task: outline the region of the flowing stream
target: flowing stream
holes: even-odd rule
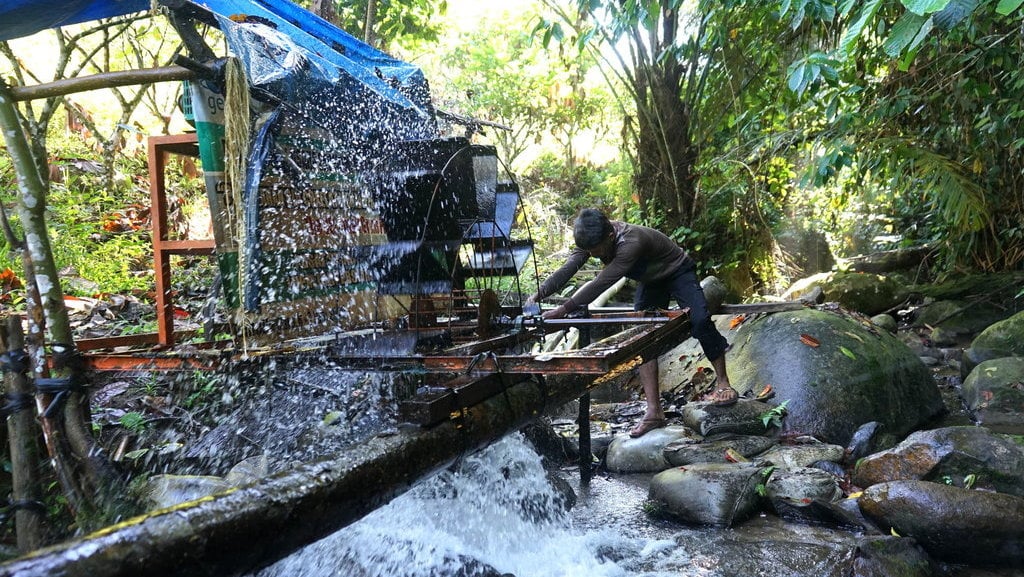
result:
[[[639,568],[676,543],[647,520],[638,504],[646,495],[646,487],[615,484],[616,495],[599,494],[610,487],[605,479],[597,479],[590,492],[581,492],[576,506],[568,511],[565,495],[553,488],[537,454],[518,434],[513,434],[416,485],[413,489],[359,521],[258,573],[257,577],[389,576],[425,577],[430,576],[584,576],[593,577],[634,575]],[[600,512],[590,508],[600,503]]]

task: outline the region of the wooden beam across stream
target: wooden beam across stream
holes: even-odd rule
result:
[[[0,577],[134,577],[141,574],[153,577],[239,576],[264,567],[351,524],[408,490],[416,481],[452,463],[456,458],[483,448],[542,415],[586,394],[593,386],[622,375],[645,360],[655,358],[688,336],[688,319],[684,315],[653,331],[657,338],[635,339],[629,347],[632,354],[604,374],[558,373],[547,375],[502,373],[493,397],[454,413],[446,420],[430,428],[404,427],[395,435],[378,437],[342,453],[281,472],[258,483],[139,516],[75,540],[49,547],[0,565]]]

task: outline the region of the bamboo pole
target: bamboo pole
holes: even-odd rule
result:
[[[196,79],[196,72],[180,66],[167,66],[147,69],[108,72],[82,77],[63,79],[43,84],[29,86],[11,87],[9,91],[12,99],[17,102],[63,96],[73,93],[124,86],[146,84],[169,81]]]
[[[18,505],[15,515],[16,538],[18,551],[23,554],[40,547],[42,543],[42,532],[45,510],[41,502],[42,493],[37,475],[40,463],[33,403],[29,401],[7,417],[12,475],[12,501]],[[24,351],[24,340],[20,316],[9,316],[4,324],[0,324],[0,340],[12,365],[5,379],[8,398],[14,401],[31,398],[31,388],[26,373],[29,369],[28,358],[24,358],[24,371],[14,365],[27,355]]]

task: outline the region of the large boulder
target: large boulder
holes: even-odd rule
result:
[[[907,292],[903,286],[888,276],[864,273],[838,272],[825,272],[797,281],[784,293],[783,298],[796,299],[817,287],[822,289],[825,301],[838,303],[845,308],[856,311],[868,316],[872,316],[890,309],[906,300]]]
[[[1024,310],[1002,321],[993,324],[980,333],[972,342],[970,347],[964,352],[963,361],[961,365],[961,374],[965,377],[979,364],[987,360],[1005,357],[1024,357]]]
[[[979,424],[994,432],[1019,435],[1024,434],[1024,357],[1006,357],[984,361],[972,370],[962,386],[963,398]]]
[[[905,344],[870,323],[846,314],[809,309],[771,314],[743,323],[733,340],[734,348],[728,358],[730,379],[739,392],[757,391],[769,384],[774,388],[776,401],[789,400],[783,426],[784,432],[797,432],[812,435],[828,443],[847,446],[853,434],[863,423],[879,421],[888,433],[901,437],[945,410],[940,393],[930,372]]]
[[[865,515],[883,527],[889,527],[901,536],[914,538],[932,557],[953,563],[987,566],[1020,567],[1024,565],[1024,498],[992,492],[973,490],[925,481],[896,481],[872,486],[865,490],[858,502]]]
[[[898,480],[925,480],[962,485],[967,484],[965,480],[972,475],[976,487],[1024,497],[1024,448],[1010,436],[995,434],[983,428],[971,426],[960,426],[921,431],[912,434],[894,448],[871,455],[858,461],[853,476],[853,483],[862,487]]]

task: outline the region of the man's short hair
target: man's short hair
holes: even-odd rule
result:
[[[579,214],[574,225],[574,235],[576,246],[581,249],[588,250],[603,242],[608,235],[613,232],[613,228],[608,218],[600,211],[596,209],[584,209]]]

